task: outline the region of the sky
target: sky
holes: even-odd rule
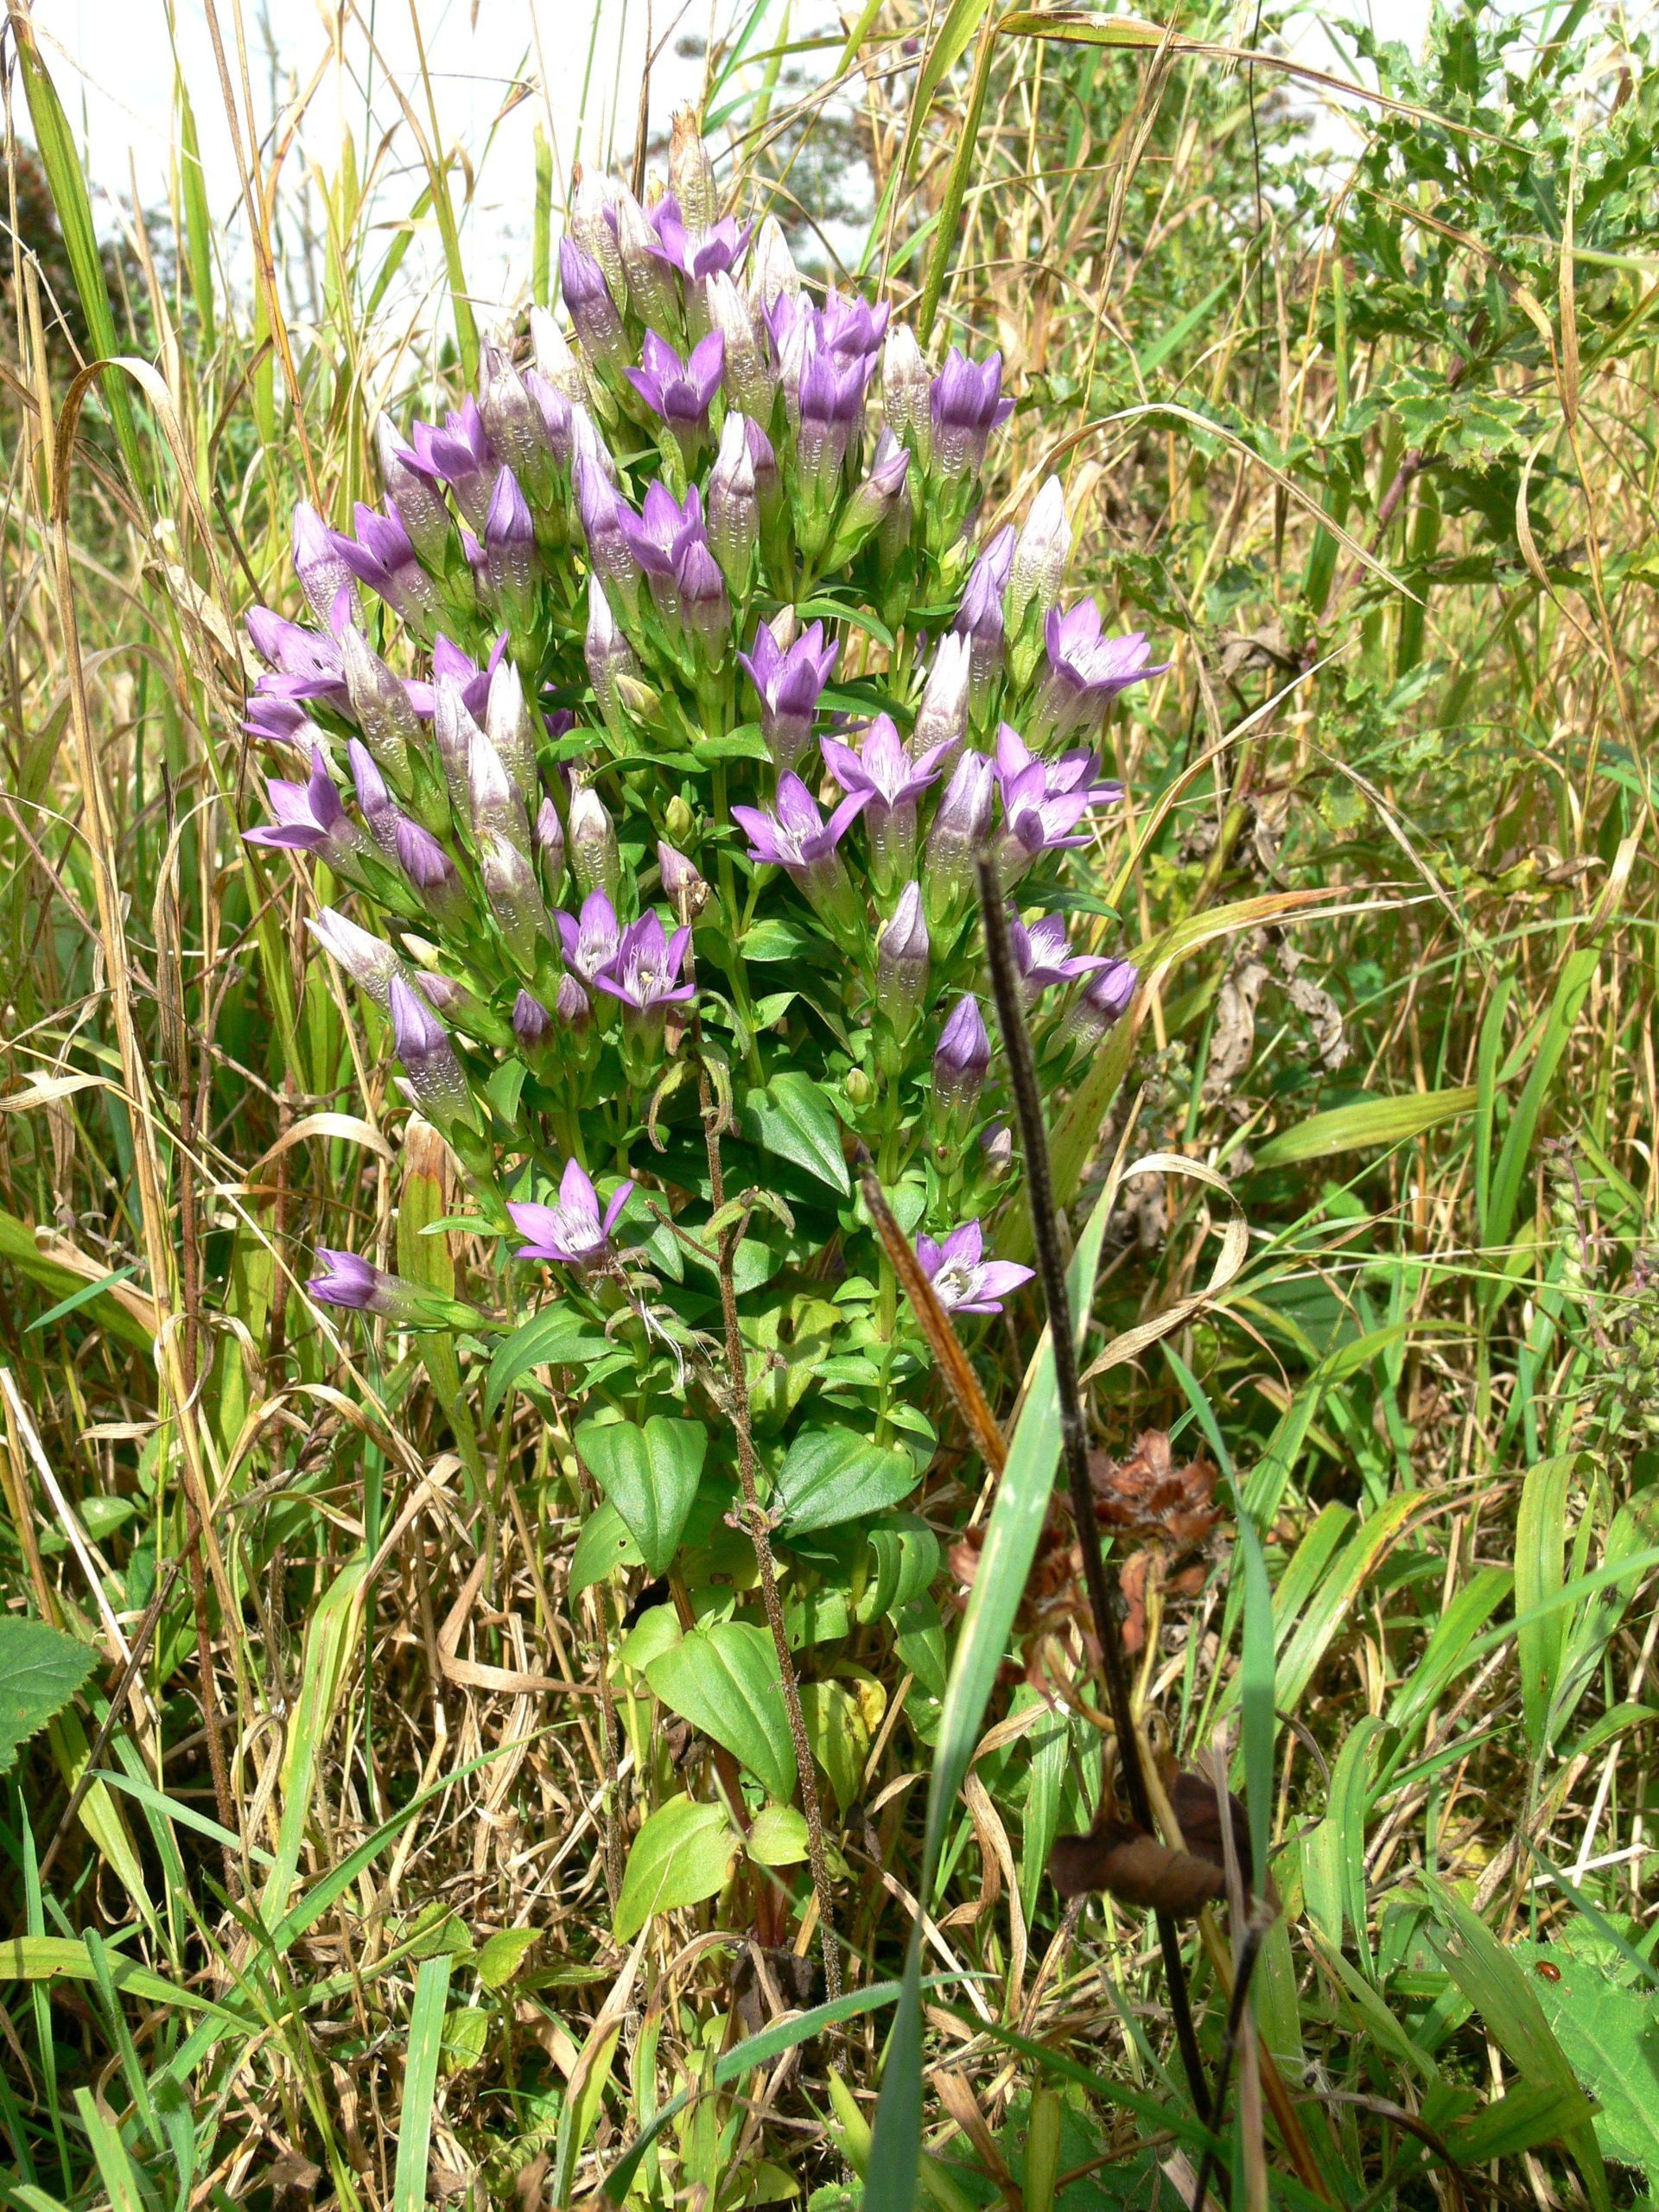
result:
[[[467,279],[481,308],[522,297],[530,261],[535,126],[539,123],[556,147],[555,178],[632,143],[645,58],[654,34],[650,111],[655,126],[702,90],[702,64],[674,51],[679,39],[729,19],[736,0],[419,0],[420,32],[441,137],[478,163],[479,187],[466,222]],[[35,0],[35,27],[73,126],[83,134],[103,225],[114,226],[118,200],[161,205],[168,199],[175,54],[195,111],[210,210],[231,236],[240,227],[238,176],[209,22],[215,10],[232,83],[242,82],[234,0]],[[283,180],[295,184],[306,157],[334,170],[343,136],[353,138],[361,161],[386,127],[402,123],[391,76],[426,125],[429,121],[411,0],[360,0],[340,48],[332,27],[343,12],[319,0],[242,0],[248,79],[261,125],[296,93],[315,88]],[[1425,27],[1430,0],[1349,0],[1342,13],[1367,11],[1379,33],[1415,47]],[[1309,8],[1291,21],[1287,36],[1299,60],[1347,74],[1324,27],[1330,11]],[[377,207],[389,221],[409,210],[423,180],[385,169]],[[824,0],[775,0],[774,22],[835,27]],[[1321,132],[1340,143],[1344,126],[1332,120]],[[779,36],[768,25],[757,45]],[[378,52],[369,62],[367,26]]]

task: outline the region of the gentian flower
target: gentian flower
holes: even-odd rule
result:
[[[707,280],[703,296],[711,330],[721,337],[723,346],[722,380],[731,405],[759,421],[770,419],[778,382],[763,322],[758,326],[749,302],[730,276],[715,271]]]
[[[690,929],[681,926],[670,938],[655,911],[649,911],[622,931],[612,957],[594,978],[599,988],[618,1000],[635,1015],[648,1016],[671,1003],[683,1003],[695,997],[694,986],[680,978],[683,960],[691,939]]]
[[[936,1101],[946,1115],[971,1111],[978,1098],[991,1058],[991,1042],[976,1000],[970,995],[961,997],[942,1029],[932,1062],[933,1089]]]
[[[924,1235],[916,1237],[916,1256],[945,1311],[986,1315],[1002,1311],[1002,1300],[1032,1277],[1033,1269],[1016,1263],[984,1260],[982,1225],[976,1218],[962,1224],[949,1233],[942,1244]]]
[[[505,603],[522,604],[526,599],[534,576],[535,528],[530,508],[512,468],[503,465],[498,475],[486,514],[483,535],[486,574],[492,592]]]
[[[409,747],[423,740],[422,722],[406,689],[353,626],[346,626],[340,639],[343,674],[352,711],[364,741],[376,759],[400,784],[407,785],[410,772]]]
[[[383,1011],[389,1009],[391,983],[395,976],[408,980],[409,969],[392,947],[331,908],[323,908],[314,917],[308,918],[307,926],[334,960]]]
[[[680,322],[678,288],[664,261],[658,230],[631,190],[624,185],[619,186],[604,216],[613,236],[625,280],[629,305],[649,328],[659,331],[674,331]]]
[[[585,1170],[573,1159],[568,1161],[561,1179],[559,1199],[552,1205],[533,1201],[508,1202],[507,1210],[518,1230],[529,1240],[517,1250],[518,1258],[544,1260],[583,1269],[593,1267],[609,1255],[611,1234],[635,1186],[626,1179],[613,1195],[601,1215],[597,1191]]]
[[[716,458],[709,480],[707,523],[708,541],[728,582],[740,591],[746,591],[752,578],[754,557],[759,544],[760,517],[754,465],[749,445],[747,419],[733,408],[725,416]]]
[[[970,654],[967,639],[951,631],[941,639],[916,715],[912,741],[918,745],[953,746],[964,735],[967,725],[969,692]]]
[[[1016,537],[1010,569],[1005,607],[1007,630],[1012,639],[1020,632],[1027,607],[1034,601],[1040,615],[1046,617],[1058,601],[1071,550],[1071,532],[1065,510],[1065,488],[1058,476],[1050,475],[1040,488]]]
[[[1050,987],[1103,969],[1110,964],[1106,956],[1070,953],[1065,917],[1052,913],[1027,926],[1011,915],[1009,925],[1010,947],[1028,1006],[1033,1005],[1043,991]]]
[[[415,546],[396,510],[390,518],[360,501],[354,507],[355,537],[332,531],[330,540],[345,566],[412,626],[423,628],[438,611],[439,601],[435,586],[416,556]]]
[[[511,1018],[511,1024],[515,1039],[523,1049],[533,1054],[543,1046],[553,1028],[553,1018],[544,1005],[526,989],[521,988],[516,997]]]
[[[762,734],[779,771],[792,768],[810,744],[813,715],[838,653],[838,645],[823,645],[823,624],[816,620],[786,648],[781,647],[772,628],[764,620],[758,625],[752,652],[736,656],[760,700]]]
[[[779,775],[775,805],[772,811],[734,804],[731,816],[749,836],[751,861],[783,867],[836,934],[845,938],[856,933],[858,921],[852,887],[836,849],[847,829],[868,802],[868,791],[854,792],[845,798],[825,821],[810,791],[798,776],[787,769]]]
[[[579,918],[562,911],[555,916],[567,969],[584,983],[593,987],[617,957],[620,940],[620,929],[612,900],[602,888],[595,888],[583,899]]]
[[[1164,671],[1171,664],[1151,664],[1144,632],[1134,632],[1115,639],[1103,637],[1099,607],[1090,598],[1063,613],[1057,605],[1048,611],[1043,632],[1047,663],[1027,724],[1032,741],[1038,746],[1063,741],[1081,728],[1097,726],[1113,698],[1130,685]]]
[[[448,922],[464,922],[470,912],[470,900],[454,864],[442,845],[424,826],[406,815],[394,810],[393,851],[402,871],[435,917]]]
[[[931,950],[920,885],[912,880],[905,886],[893,914],[879,935],[876,950],[875,1001],[899,1041],[912,1027],[925,994]]]
[[[944,742],[927,747],[912,758],[901,741],[892,718],[880,715],[868,726],[861,753],[828,735],[820,743],[824,760],[844,793],[864,793],[868,801],[864,818],[879,891],[911,874],[916,846],[917,799],[938,777],[938,762],[948,747]]]
[[[568,838],[571,867],[584,896],[598,887],[614,902],[620,879],[620,846],[614,823],[596,791],[590,784],[582,784],[572,794],[569,806]]]
[[[428,474],[448,482],[464,518],[475,531],[483,530],[498,464],[476,402],[469,395],[460,410],[446,413],[443,429],[417,422],[412,426],[411,437],[417,461]]]
[[[673,577],[690,545],[706,542],[700,493],[695,484],[689,488],[683,504],[677,502],[666,485],[658,479],[649,486],[639,518],[624,504],[620,507],[619,521],[634,560],[654,582]]]
[[[707,429],[709,407],[721,383],[724,360],[724,339],[717,330],[701,339],[685,360],[653,330],[647,330],[643,341],[644,366],[628,368],[624,372],[645,403],[678,435],[693,438]]]
[[[1134,962],[1122,958],[1112,958],[1088,980],[1068,1018],[1064,1033],[1066,1041],[1093,1046],[1103,1038],[1129,1008],[1138,986],[1140,970]]]
[[[314,1254],[321,1271],[307,1282],[308,1294],[317,1302],[348,1310],[402,1318],[413,1313],[423,1302],[419,1287],[349,1251],[318,1247]]]
[[[743,257],[754,231],[753,223],[740,229],[734,218],[724,215],[704,229],[688,230],[677,199],[667,194],[649,213],[658,239],[656,250],[662,260],[677,269],[686,279],[696,283],[717,273],[728,275]]]
[[[996,753],[996,774],[1004,817],[1003,830],[994,849],[1000,879],[1005,888],[1012,887],[1043,852],[1085,845],[1087,836],[1073,833],[1090,809],[1122,798],[1122,785],[1093,780],[1096,761],[1090,753],[1073,753],[1052,765],[1034,756],[1016,732],[1006,723],[1000,727]]]
[[[982,470],[990,432],[1007,420],[1013,410],[1013,400],[1001,398],[1001,355],[995,351],[984,364],[976,364],[954,346],[949,352],[943,371],[931,385],[934,465],[938,473],[950,478]]]
[[[1012,571],[1016,535],[1013,525],[1006,525],[980,554],[969,576],[952,627],[969,641],[970,708],[978,709],[987,698],[1001,668],[1005,632],[1004,597]]]
[[[634,555],[630,529],[635,518],[597,461],[587,454],[577,454],[572,466],[581,530],[592,562],[591,584],[596,576],[614,591],[626,608],[632,612],[638,605],[640,566]]]
[[[626,334],[601,263],[568,235],[560,243],[561,291],[575,330],[585,353],[596,363],[616,362],[629,350]]]
[[[874,366],[874,356],[857,356],[844,361],[831,351],[812,353],[803,365],[795,409],[798,427],[797,466],[805,487],[824,497],[840,472],[862,419],[866,391]]]
[[[514,962],[523,975],[534,974],[538,945],[554,934],[534,868],[524,850],[501,830],[490,829],[480,837],[479,864],[480,883],[489,911]]]
[[[310,775],[304,785],[282,778],[267,779],[267,798],[276,821],[244,832],[245,841],[268,848],[305,851],[350,873],[357,855],[368,849],[368,839],[347,819],[321,746],[313,746]]]
[[[344,677],[340,648],[334,638],[310,631],[261,606],[250,609],[245,622],[251,642],[273,673],[260,677],[256,688],[259,696],[286,700],[317,700],[343,714],[349,711],[349,696]]]
[[[393,1028],[394,1049],[405,1071],[407,1090],[421,1110],[439,1127],[470,1113],[470,1096],[465,1075],[445,1028],[434,1012],[402,975],[393,975],[389,984],[388,1006]]]
[[[924,878],[929,918],[937,925],[955,918],[971,894],[976,855],[989,832],[994,811],[995,784],[993,763],[986,755],[965,750],[957,761],[936,814],[926,843]]]

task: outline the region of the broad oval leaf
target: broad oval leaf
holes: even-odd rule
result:
[[[745,1846],[747,1857],[755,1864],[770,1866],[790,1866],[805,1861],[809,1854],[808,1831],[804,1814],[793,1805],[770,1804],[762,1808],[753,1821]]]
[[[838,1192],[848,1195],[852,1188],[842,1149],[840,1123],[823,1089],[802,1072],[787,1070],[773,1075],[764,1089],[751,1089],[746,1097],[741,1119],[742,1135],[763,1149],[792,1163]]]
[[[577,1425],[573,1438],[582,1459],[639,1546],[644,1563],[653,1576],[664,1574],[671,1564],[696,1495],[707,1450],[707,1433],[699,1422],[652,1415],[642,1427],[632,1422],[588,1421]]]
[[[770,1633],[754,1624],[733,1621],[691,1631],[646,1664],[645,1674],[652,1692],[702,1732],[730,1751],[775,1800],[791,1796],[797,1781],[797,1763],[785,1705],[779,1666]]]
[[[615,1910],[613,1933],[617,1942],[626,1943],[655,1915],[694,1905],[717,1893],[729,1878],[741,1842],[722,1806],[700,1802],[681,1795],[670,1800],[645,1821],[632,1847]]]
[[[912,1491],[919,1478],[912,1455],[875,1444],[849,1427],[824,1427],[810,1429],[795,1438],[776,1477],[774,1502],[782,1510],[782,1526],[786,1533],[820,1529],[879,1514]]]
[[[613,1349],[601,1330],[561,1301],[536,1313],[503,1340],[492,1357],[486,1380],[486,1412],[492,1416],[498,1411],[508,1390],[524,1374],[538,1366],[569,1366],[586,1364]]]
[[[585,1520],[570,1562],[569,1595],[573,1599],[616,1570],[644,1564],[641,1550],[613,1505],[607,1501]]]

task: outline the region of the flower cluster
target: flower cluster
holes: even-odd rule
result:
[[[741,1324],[760,1363],[754,1421],[783,1446],[812,1419],[849,1421],[927,1459],[919,1342],[843,1164],[852,1138],[868,1145],[943,1304],[969,1316],[997,1313],[1029,1271],[986,1255],[1012,1172],[975,909],[976,856],[988,849],[1012,905],[1012,942],[1045,1081],[1062,1083],[1127,1010],[1137,982],[1096,900],[1055,897],[1122,798],[1100,752],[1112,700],[1158,670],[1143,636],[1108,637],[1092,600],[1061,605],[1071,538],[1060,482],[1049,480],[1020,525],[978,538],[984,475],[1011,410],[999,360],[952,349],[937,367],[883,303],[805,288],[775,219],[752,226],[720,210],[710,162],[695,132],[676,130],[670,189],[645,207],[621,184],[584,178],[557,257],[563,320],[542,308],[485,347],[477,391],[437,423],[378,426],[382,505],[356,506],[348,534],[303,507],[294,519],[294,563],[308,623],[256,608],[247,627],[261,664],[245,728],[279,758],[257,843],[308,856],[317,870],[316,938],[383,1015],[405,1092],[457,1154],[528,1300],[544,1280],[634,1352],[622,1403],[638,1414],[679,1397],[686,1357],[717,1313],[704,1121],[721,1122],[728,1188],[764,1188],[777,1207],[741,1246]],[[323,1253],[315,1296],[405,1319],[415,1294],[346,1254]],[[809,1317],[818,1356],[790,1364]]]

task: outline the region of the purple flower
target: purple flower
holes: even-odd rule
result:
[[[543,1046],[552,1029],[553,1019],[543,1004],[527,990],[521,988],[516,997],[511,1018],[511,1024],[515,1039],[522,1048],[533,1053]]]
[[[1005,628],[1004,598],[1012,569],[1015,541],[1014,527],[1007,524],[981,553],[970,572],[952,627],[969,642],[969,699],[976,706],[986,697],[1001,666]]]
[[[932,1063],[934,1096],[940,1108],[947,1114],[970,1110],[977,1100],[991,1059],[991,1043],[976,999],[970,995],[961,998],[942,1029]]]
[[[408,690],[371,648],[358,630],[348,626],[340,634],[342,667],[350,705],[364,741],[379,764],[405,786],[410,775],[409,746],[422,740],[421,721]]]
[[[353,1311],[393,1315],[407,1313],[420,1300],[417,1287],[349,1251],[318,1247],[314,1254],[321,1271],[307,1282],[308,1294],[317,1302]]]
[[[417,461],[429,474],[448,481],[464,517],[475,531],[482,529],[493,488],[497,461],[476,402],[469,395],[460,410],[446,413],[443,429],[418,422],[412,426],[411,435]]]
[[[260,606],[250,609],[245,623],[254,648],[275,673],[260,677],[257,688],[259,696],[286,700],[317,699],[344,713],[350,706],[340,646],[335,639],[302,627]]]
[[[916,1255],[945,1311],[985,1315],[1001,1311],[1002,1299],[1031,1278],[1034,1270],[1017,1263],[984,1260],[982,1224],[975,1218],[950,1231],[942,1245],[923,1234],[916,1238]]]
[[[709,407],[721,382],[724,359],[724,339],[716,330],[701,339],[685,360],[653,330],[645,332],[642,368],[627,367],[626,374],[646,404],[677,434],[699,433],[706,429]]]
[[[596,461],[585,454],[578,454],[572,467],[580,523],[595,575],[618,593],[626,608],[632,609],[637,605],[640,567],[633,553],[631,530],[641,527]]]
[[[467,1113],[471,1100],[465,1076],[445,1028],[430,1007],[400,973],[391,977],[388,993],[388,1006],[393,1028],[394,1049],[405,1071],[408,1090],[422,1110],[438,1126]]]
[[[1005,823],[995,849],[1000,880],[1009,888],[1043,852],[1086,844],[1087,837],[1075,833],[1084,816],[1093,808],[1122,799],[1122,785],[1093,780],[1096,765],[1092,753],[1073,753],[1050,765],[1033,754],[1012,727],[1001,725],[996,750],[996,772]]]
[[[490,683],[506,652],[510,635],[505,629],[497,636],[482,671],[471,657],[441,633],[433,640],[432,671],[435,690],[446,678],[453,681],[469,715],[477,719],[486,713]],[[425,711],[434,711],[430,704]]]
[[[879,530],[884,568],[909,539],[913,510],[906,485],[912,454],[883,426],[868,474],[854,488],[842,508],[825,560],[827,568],[842,565]]]
[[[1139,968],[1134,962],[1122,958],[1110,959],[1085,985],[1079,1001],[1078,1012],[1086,1007],[1091,1019],[1098,1020],[1103,1029],[1115,1024],[1126,1013],[1134,998],[1139,982]]]
[[[489,503],[483,534],[487,577],[492,589],[496,594],[523,594],[529,588],[534,566],[535,533],[533,517],[512,469],[504,466],[499,471]]]
[[[357,854],[365,849],[366,840],[347,818],[320,746],[313,746],[310,775],[305,784],[282,779],[267,779],[267,800],[276,818],[273,823],[244,832],[245,841],[264,847],[303,851],[348,869]]]
[[[585,351],[596,361],[614,360],[627,350],[626,334],[600,262],[568,236],[560,242],[561,290],[575,330]]]
[[[265,696],[257,692],[249,699],[247,714],[240,726],[246,733],[262,741],[287,746],[300,744],[306,732],[315,733],[315,727],[298,700]]]
[[[709,543],[727,577],[740,591],[747,588],[760,536],[760,510],[754,466],[748,442],[748,422],[744,416],[732,410],[725,416],[716,459],[709,480],[707,530]]]
[[[772,811],[734,804],[730,813],[750,838],[749,858],[753,861],[784,868],[836,933],[844,937],[857,934],[858,917],[851,887],[836,849],[842,836],[869,800],[867,791],[849,794],[825,821],[806,785],[787,769],[779,775],[775,804]]]
[[[823,645],[823,624],[816,620],[785,650],[772,627],[764,620],[758,625],[752,652],[737,656],[760,699],[762,734],[779,771],[791,768],[810,745],[813,715],[838,654],[837,645]]]
[[[682,505],[661,480],[654,480],[647,490],[641,515],[636,518],[625,504],[620,508],[620,524],[636,562],[653,580],[673,578],[691,544],[706,543],[700,494],[695,484],[690,487]]]
[[[1039,686],[1035,707],[1028,725],[1035,744],[1061,741],[1082,727],[1097,725],[1113,698],[1129,685],[1164,671],[1171,664],[1151,664],[1144,632],[1132,632],[1116,639],[1103,637],[1099,607],[1090,598],[1063,613],[1057,606],[1049,609],[1043,631],[1048,664]]]
[[[679,617],[687,632],[703,646],[715,662],[723,658],[723,649],[729,642],[732,622],[731,607],[721,569],[706,542],[696,541],[689,546],[676,571]]]
[[[589,1027],[592,1015],[591,1001],[587,991],[575,976],[567,973],[561,978],[555,1002],[555,1015],[563,1025],[578,1036]]]
[[[529,1241],[518,1249],[517,1257],[548,1261],[586,1269],[608,1255],[611,1234],[635,1186],[626,1179],[613,1195],[601,1217],[598,1194],[587,1172],[572,1158],[563,1169],[557,1203],[550,1205],[533,1201],[509,1202],[507,1209],[517,1228]]]
[[[433,912],[442,919],[457,920],[466,913],[470,904],[454,865],[435,836],[410,817],[398,812],[393,828],[393,847],[398,862],[405,875]]]
[[[360,502],[354,508],[355,538],[339,533],[331,533],[332,543],[346,567],[405,620],[420,627],[435,613],[438,605],[436,589],[416,556],[416,549],[401,518],[395,512],[391,518]]]
[[[881,348],[892,309],[887,302],[873,308],[862,296],[844,295],[831,288],[827,293],[823,308],[817,312],[814,327],[817,346],[836,355],[842,362],[872,362]]]
[[[681,980],[681,969],[692,935],[689,928],[680,927],[669,938],[657,912],[650,911],[622,931],[612,958],[594,979],[598,988],[620,1001],[626,1009],[644,1016],[668,1004],[688,1001],[695,995],[694,986]]]
[[[679,270],[687,279],[696,283],[718,272],[728,274],[743,257],[753,232],[753,223],[740,229],[734,218],[726,215],[702,230],[688,230],[677,200],[667,194],[649,213],[658,239],[656,250],[662,259]]]
[[[620,940],[620,925],[611,899],[601,887],[591,891],[582,902],[579,918],[562,911],[555,916],[567,969],[584,983],[593,987],[617,957]]]
[[[844,792],[866,794],[868,803],[864,818],[880,889],[908,877],[914,861],[918,798],[938,777],[938,761],[948,748],[944,743],[928,747],[912,759],[889,716],[880,715],[868,728],[861,753],[828,735],[820,744],[824,761]]]
[[[995,351],[984,364],[976,364],[954,346],[950,351],[941,374],[933,380],[931,392],[934,462],[939,473],[950,478],[982,468],[989,433],[1007,420],[1013,411],[1013,401],[1001,398],[1001,355]]]
[[[798,466],[804,478],[822,488],[827,486],[839,473],[862,417],[866,391],[874,365],[874,356],[855,356],[845,360],[826,349],[810,354],[803,365],[795,410],[798,421]]]
[[[1105,956],[1070,953],[1065,917],[1053,914],[1043,917],[1028,927],[1011,915],[1009,925],[1010,947],[1028,1005],[1033,1004],[1045,989],[1110,965]]]

